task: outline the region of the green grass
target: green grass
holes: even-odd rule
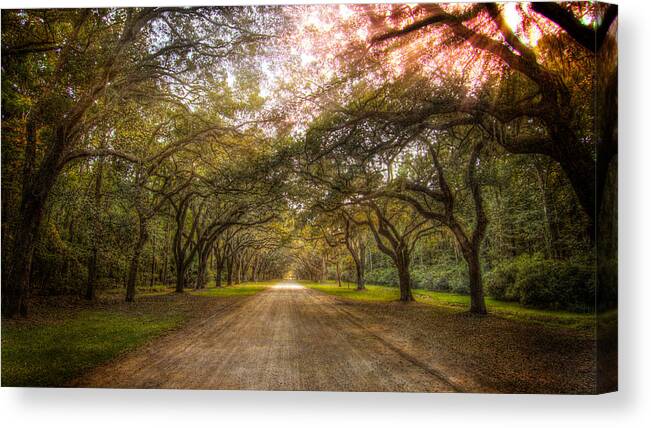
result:
[[[586,330],[594,328],[595,319],[594,314],[529,308],[513,302],[499,301],[489,297],[486,301],[488,312],[499,317],[522,321],[538,323],[556,327],[561,326],[574,329]],[[320,284],[304,282],[302,284],[310,288],[346,299],[368,302],[386,302],[398,300],[399,292],[398,288],[372,285],[367,285],[365,291],[356,291],[354,285],[343,283],[342,288],[331,282]],[[442,308],[458,311],[465,311],[469,306],[470,300],[469,296],[443,292],[414,289],[413,294],[416,301]]]
[[[199,296],[218,297],[225,297],[248,296],[252,295],[267,288],[275,283],[275,281],[259,282],[248,282],[230,286],[223,286],[220,288],[215,288],[214,280],[209,283],[205,289],[195,291],[191,288],[186,288],[186,292]],[[152,287],[138,287],[136,294],[137,297],[154,296],[169,294],[176,292],[174,286],[168,286],[161,284],[156,284]],[[124,288],[113,288],[103,291],[103,294],[109,296],[121,296],[125,294]]]
[[[2,386],[60,386],[87,370],[106,362],[164,332],[176,327],[184,320],[180,314],[132,314],[102,310],[83,310],[65,321],[41,325],[14,325],[2,327]]]
[[[318,283],[301,282],[301,284],[307,287],[333,295],[347,299],[368,302],[387,302],[397,300],[399,297],[399,290],[395,288],[371,285],[366,285],[366,291],[358,291],[355,289],[355,285],[342,283],[342,287],[338,287],[336,284],[328,283],[316,284]]]
[[[205,289],[193,292],[193,294],[200,296],[221,297],[250,296],[264,290],[276,282],[250,282],[229,286],[224,286],[217,288],[212,285],[209,286]]]
[[[120,297],[119,302],[96,309],[84,309],[71,315],[64,308],[54,310],[47,322],[20,322],[2,321],[2,386],[61,386],[90,369],[107,362],[124,353],[137,348],[153,338],[179,326],[195,312],[186,306],[193,301],[187,301],[174,293],[174,288],[157,285],[153,288],[147,287],[139,288],[135,298],[170,295],[161,299],[150,300],[147,305],[140,302],[126,306],[121,302],[122,288],[103,290],[105,296]],[[247,283],[218,289],[213,286],[200,291],[186,290],[186,296],[204,296],[214,298],[249,296],[268,288],[273,282]],[[209,302],[202,300],[205,308]],[[58,317],[61,321],[51,320]]]
[[[162,284],[154,284],[154,287],[144,286],[138,286],[136,289],[136,297],[150,296],[154,296],[168,294],[174,292],[174,287],[169,286]],[[112,287],[114,288],[109,288],[98,290],[98,295],[103,296],[107,296],[124,298],[126,292],[125,288],[121,287]]]

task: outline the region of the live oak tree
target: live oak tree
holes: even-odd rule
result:
[[[181,292],[185,289],[187,269],[198,256],[198,277],[196,283],[199,289],[205,286],[209,255],[213,249],[213,245],[221,238],[225,238],[222,252],[219,256],[219,262],[225,262],[228,274],[228,285],[232,285],[234,263],[241,261],[239,252],[248,241],[241,239],[241,232],[223,236],[229,229],[239,230],[267,223],[276,217],[276,210],[282,209],[283,202],[279,195],[283,188],[277,177],[264,167],[264,162],[254,156],[254,151],[240,151],[247,146],[229,146],[225,155],[216,157],[200,156],[196,159],[197,152],[190,153],[190,158],[185,160],[193,166],[194,185],[168,199],[173,208],[176,226],[173,241],[173,252],[176,269],[176,291]],[[240,162],[231,162],[239,158]],[[204,145],[203,150],[210,146]]]
[[[224,232],[221,236],[216,239],[212,246],[213,256],[213,267],[215,279],[215,285],[218,289],[222,287],[222,279],[226,261],[228,256],[227,249],[227,243],[231,236],[236,230],[232,228]]]
[[[347,214],[344,208],[339,208],[332,211],[321,211],[321,207],[316,206],[314,209],[317,213],[312,229],[317,233],[312,233],[313,239],[319,239],[326,243],[332,250],[332,255],[336,268],[338,285],[341,284],[340,260],[341,254],[341,247],[345,248],[349,254],[354,265],[356,289],[360,291],[365,289],[365,270],[367,250],[367,240],[369,239],[366,235],[365,228],[354,222]]]
[[[291,253],[293,270],[297,279],[306,279],[315,282],[321,282],[325,279],[326,273],[326,269],[324,255],[313,242],[307,242],[298,245]]]
[[[176,292],[183,292],[186,285],[186,276],[187,270],[197,254],[200,258],[200,270],[199,275],[203,277],[211,247],[219,235],[231,227],[241,225],[250,226],[263,223],[273,218],[273,214],[262,212],[265,217],[259,216],[252,204],[226,200],[220,200],[210,196],[206,197],[193,192],[188,192],[170,200],[175,212],[176,228],[173,240],[173,251],[176,269]]]
[[[456,205],[459,201],[459,191],[454,191],[447,179],[440,154],[450,149],[441,142],[445,138],[436,134],[423,139],[427,149],[428,159],[432,166],[423,168],[416,158],[412,161],[415,169],[425,169],[417,172],[413,177],[400,177],[387,191],[382,193],[406,202],[413,206],[423,218],[428,219],[437,224],[446,226],[456,238],[468,267],[468,275],[471,301],[470,312],[480,314],[486,314],[480,257],[481,246],[485,235],[488,222],[484,207],[480,180],[477,175],[477,169],[483,163],[485,158],[481,157],[485,136],[476,134],[472,128],[466,132],[460,143],[466,143],[470,140],[470,152],[465,169],[465,184],[469,190],[474,210],[474,221],[472,227],[465,226],[460,218]],[[452,156],[448,155],[448,162],[455,157],[459,154],[454,152]],[[463,165],[454,166],[463,171]]]
[[[434,228],[428,221],[391,201],[387,200],[381,201],[368,200],[361,203],[362,213],[346,213],[347,217],[356,224],[367,226],[371,232],[379,250],[391,258],[398,272],[400,295],[400,301],[407,302],[414,300],[411,290],[411,276],[410,271],[411,257],[414,249],[419,240],[431,232]]]
[[[344,242],[354,262],[355,268],[356,289],[360,291],[365,289],[365,274],[366,266],[367,244],[367,237],[366,237],[363,229],[358,227],[344,215],[342,217],[344,232]]]
[[[175,185],[169,184],[174,181],[168,177],[157,177],[158,181],[145,174],[152,174],[155,172],[150,169],[149,171],[138,170],[135,175],[135,181],[131,200],[133,202],[137,217],[138,228],[137,238],[135,242],[128,273],[125,299],[128,303],[134,301],[136,290],[136,283],[140,265],[142,250],[149,236],[148,231],[148,224],[154,216],[160,213],[167,204],[169,199],[178,193],[186,189],[191,183],[190,178]]]

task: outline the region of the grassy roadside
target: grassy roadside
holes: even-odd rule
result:
[[[504,318],[547,325],[554,327],[564,327],[579,330],[589,330],[594,328],[595,322],[594,314],[529,308],[523,306],[517,303],[498,301],[488,296],[486,303],[489,313]],[[399,296],[399,289],[392,287],[366,285],[367,290],[361,292],[356,290],[354,284],[342,283],[342,287],[338,287],[333,281],[320,284],[307,282],[301,282],[304,286],[345,299],[366,302],[388,302],[397,300]],[[414,297],[418,302],[454,311],[466,311],[469,305],[469,296],[418,289],[413,291]],[[605,316],[617,316],[614,314]]]
[[[134,314],[122,313],[108,309],[100,310],[83,310],[71,318],[61,322],[42,325],[20,325],[2,326],[2,386],[62,386],[69,380],[89,369],[108,361],[122,353],[135,348],[154,337],[179,326],[185,318],[179,314]]]
[[[209,297],[225,297],[248,296],[253,295],[277,283],[278,281],[247,282],[235,285],[227,286],[225,285],[219,288],[215,288],[214,279],[207,284],[206,288],[198,290],[190,289],[186,289],[186,292],[193,295]],[[168,294],[173,294],[176,290],[172,287],[160,284],[156,284],[152,287],[148,287],[138,288],[137,297],[146,297],[163,295]],[[124,295],[124,289],[120,288],[105,290],[104,295],[108,297],[115,297],[121,299]]]
[[[202,290],[194,291],[193,294],[198,296],[219,297],[225,297],[248,296],[253,295],[263,290],[278,282],[276,281],[269,281],[267,282],[244,283],[233,286],[226,286],[219,288],[212,286]]]
[[[219,289],[214,288],[177,294],[168,288],[160,287],[139,290],[136,302],[132,304],[122,303],[122,299],[107,293],[94,304],[80,302],[78,306],[70,305],[48,308],[46,314],[26,320],[2,320],[2,359],[1,380],[2,386],[61,386],[88,370],[105,363],[148,342],[154,338],[181,326],[188,320],[214,308],[215,299],[249,296],[265,289],[270,283],[247,283]]]

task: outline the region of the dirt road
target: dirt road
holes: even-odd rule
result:
[[[215,389],[284,390],[371,391],[427,391],[450,392],[463,390],[462,383],[452,379],[429,361],[422,361],[367,326],[344,306],[338,304],[334,298],[292,283],[282,283],[224,309],[198,324],[191,325],[93,372],[76,382],[77,386],[98,387]]]

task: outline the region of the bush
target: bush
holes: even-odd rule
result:
[[[379,268],[366,272],[365,279],[367,283],[372,284],[382,285],[394,287],[397,287],[399,282],[398,274],[396,269],[392,267],[382,267],[384,268]]]
[[[412,288],[449,292],[460,294],[468,294],[469,290],[467,269],[464,263],[459,264],[430,266],[414,266],[410,269],[411,281]],[[397,271],[394,267],[390,266],[375,269],[371,271],[366,272],[365,279],[368,284],[373,284],[397,287],[399,282]]]
[[[463,264],[451,264],[449,265],[423,266],[416,266],[411,270],[412,282],[415,288],[419,288],[436,291],[451,292],[459,294],[469,294],[467,267]]]
[[[432,290],[437,289],[445,291],[449,291],[450,287],[449,281],[447,279],[434,274],[432,268],[428,266],[415,266],[410,271],[413,287]]]
[[[521,303],[525,305],[557,309],[581,310],[586,311],[595,307],[595,293],[594,270],[590,267],[566,262],[547,260],[531,266],[530,270],[521,272],[517,279],[515,286]]]
[[[516,300],[512,294],[517,275],[516,276],[517,271],[515,265],[508,263],[504,263],[497,266],[485,275],[484,284],[486,294],[498,300],[509,301]]]
[[[543,259],[539,256],[521,256],[498,265],[486,275],[486,288],[487,294],[499,300],[517,301],[526,306],[553,309],[563,309],[579,311],[587,311],[593,309],[595,304],[595,286],[594,269],[590,266],[575,261],[547,260]]]
[[[519,272],[528,270],[529,267],[544,260],[539,254],[530,255],[524,254],[514,258],[499,263],[490,271],[484,275],[484,285],[487,295],[499,300],[508,301],[518,301],[519,297],[515,285]]]

